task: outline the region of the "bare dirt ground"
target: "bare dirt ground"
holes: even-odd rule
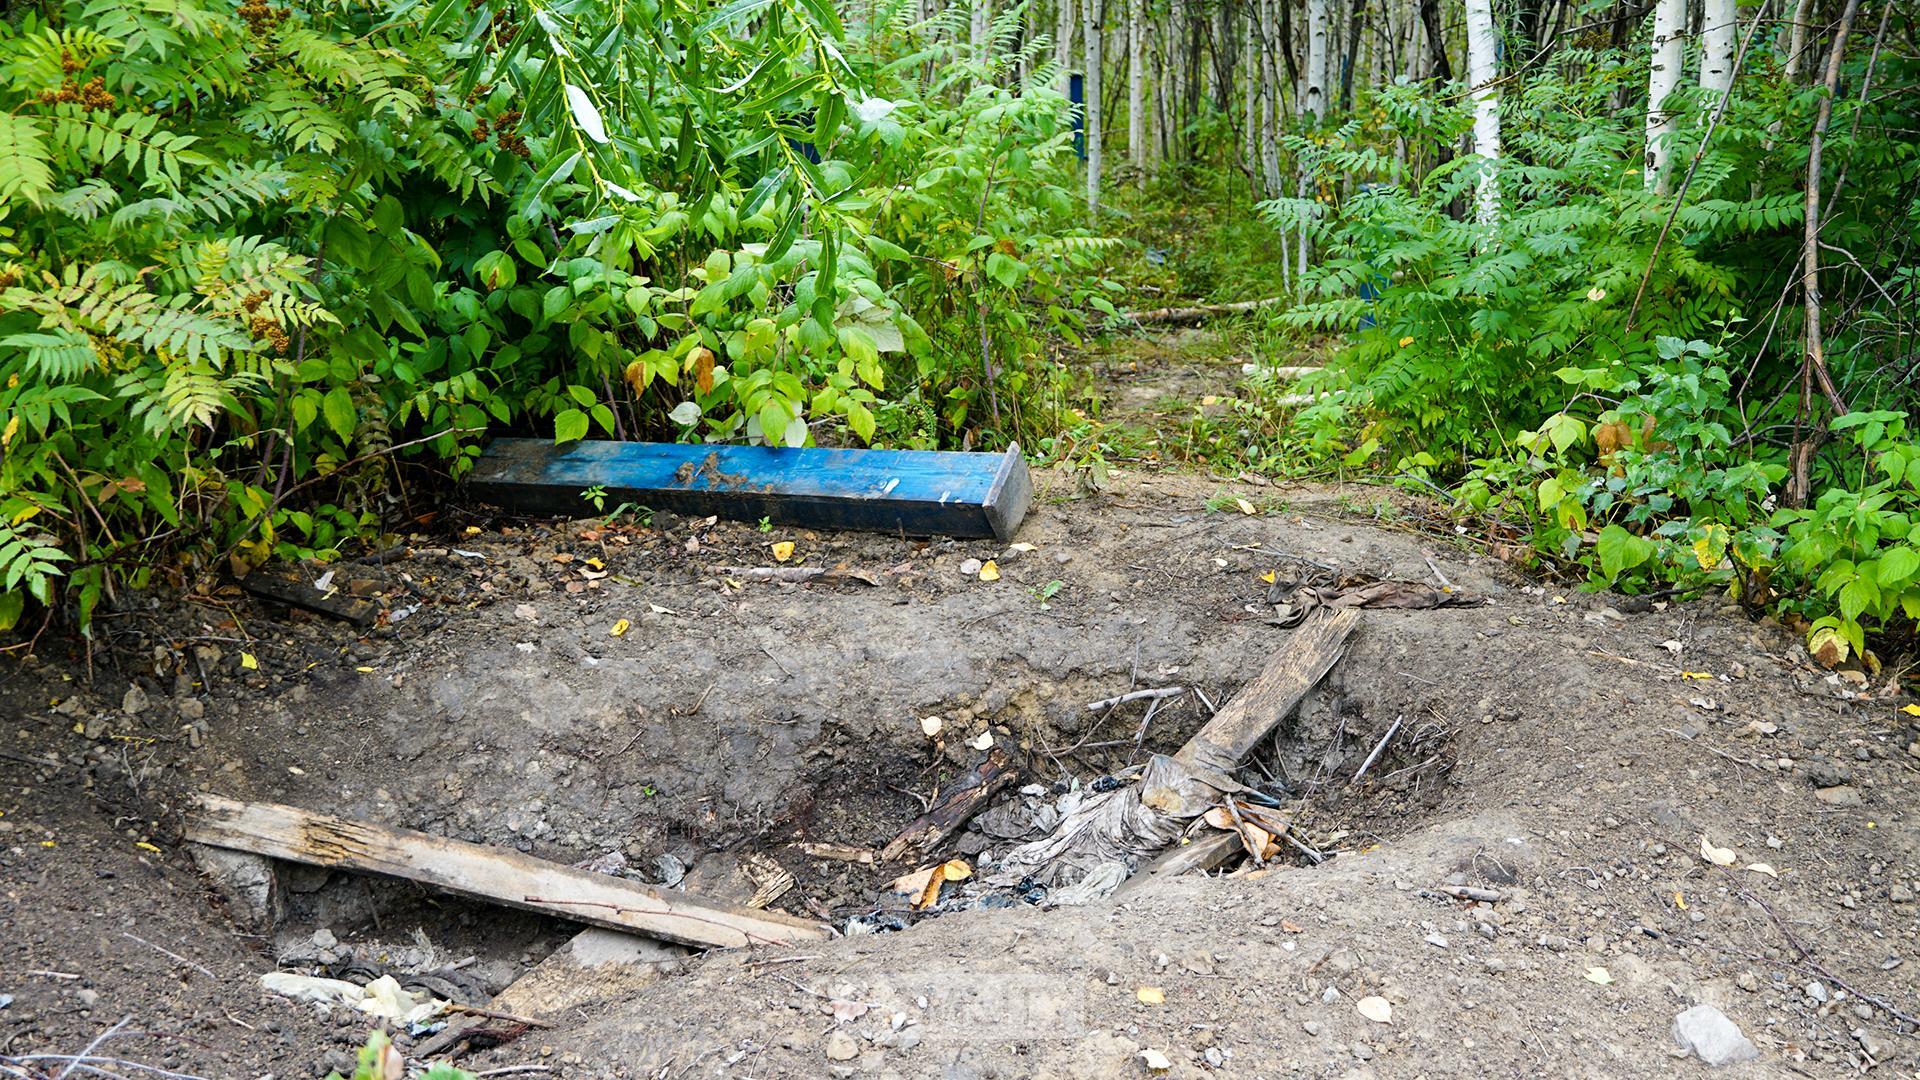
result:
[[[709,953],[641,990],[540,1017],[553,1025],[463,1057],[465,1067],[567,1076],[1135,1077],[1172,1076],[1663,1075],[1709,1069],[1674,1046],[1674,1016],[1702,1002],[1722,1009],[1761,1051],[1734,1074],[1914,1073],[1919,1009],[1920,744],[1897,683],[1817,671],[1791,635],[1712,599],[1656,604],[1527,580],[1382,492],[1121,471],[1108,492],[1077,500],[1075,476],[1045,471],[1018,551],[997,544],[829,534],[680,519],[559,523],[451,517],[398,558],[339,570],[390,615],[369,633],[249,599],[232,588],[107,613],[93,664],[57,645],[0,676],[0,1055],[50,1074],[104,1031],[131,1019],[94,1052],[198,1077],[319,1077],[366,1037],[363,1020],[262,992],[258,976],[279,966],[350,977],[428,969],[483,1001],[569,939],[577,927],[387,882],[310,870],[288,874],[289,916],[270,933],[237,922],[178,841],[189,792],[276,801],[577,861],[610,858],[646,880],[721,882],[742,853],[767,855],[798,879],[776,906],[848,928],[909,865],[871,866],[815,857],[808,845],[884,846],[984,733],[1016,753],[1031,806],[1177,747],[1206,719],[1198,694],[1175,699],[1140,733],[1143,703],[1091,714],[1085,704],[1136,688],[1181,685],[1224,703],[1285,637],[1266,576],[1320,567],[1396,581],[1449,581],[1475,605],[1366,613],[1344,659],[1242,776],[1298,807],[1300,834],[1334,858],[1156,882],[1087,908],[980,907],[969,890],[899,933],[855,934],[810,949]],[[800,564],[858,569],[878,584],[733,584],[713,567],[766,566],[782,540]],[[991,861],[995,839],[973,831],[938,852]],[[1359,785],[1350,777],[1398,718],[1402,728]],[[1150,372],[1125,392],[1150,403],[1191,388],[1155,389]],[[1441,886],[1497,889],[1493,904],[1452,899]],[[960,567],[990,558],[1003,576],[985,583]],[[1391,1003],[1389,1023],[1360,1015],[1366,996]],[[1736,856],[1726,869],[1703,859],[1702,838]]]

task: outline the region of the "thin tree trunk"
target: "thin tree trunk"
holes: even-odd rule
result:
[[[1646,118],[1646,153],[1644,182],[1647,189],[1658,194],[1666,194],[1671,160],[1671,142],[1677,124],[1674,115],[1665,108],[1666,99],[1678,88],[1684,60],[1684,38],[1686,15],[1686,0],[1655,0],[1652,51]]]
[[[1086,170],[1086,189],[1090,222],[1097,228],[1100,204],[1102,161],[1102,116],[1101,73],[1103,61],[1102,52],[1101,0],[1081,0],[1083,13],[1082,25],[1085,69],[1083,82],[1084,94],[1084,122],[1087,155]]]
[[[1805,311],[1805,346],[1801,376],[1800,418],[1805,423],[1814,411],[1813,398],[1817,386],[1838,417],[1849,411],[1833,382],[1825,360],[1822,321],[1822,299],[1819,287],[1822,165],[1824,139],[1829,123],[1851,27],[1859,6],[1859,0],[1848,0],[1834,34],[1827,60],[1823,91],[1809,145],[1805,194],[1802,282]],[[1811,497],[1811,463],[1823,434],[1817,427],[1795,444],[1790,455],[1792,471],[1787,494],[1790,506],[1805,506]]]
[[[1135,170],[1137,183],[1144,183],[1147,163],[1147,146],[1144,92],[1145,88],[1144,8],[1146,0],[1127,0],[1126,26],[1128,74],[1128,150],[1131,163]]]
[[[1428,45],[1428,53],[1434,74],[1443,82],[1449,82],[1454,78],[1448,57],[1440,11],[1439,0],[1419,0],[1419,12]]]
[[[1492,0],[1465,0],[1468,53],[1468,75],[1474,105],[1473,152],[1482,159],[1482,171],[1477,184],[1477,216],[1480,223],[1489,226],[1497,222],[1500,210],[1500,196],[1496,163],[1501,155],[1499,100],[1495,85],[1498,75],[1496,53],[1497,43]]]
[[[1733,81],[1733,66],[1737,32],[1736,0],[1703,0],[1702,55],[1700,87],[1713,95],[1724,95],[1730,92]]]
[[[1071,77],[1072,48],[1074,41],[1074,0],[1056,0],[1055,23],[1054,58],[1059,71],[1058,91],[1064,96],[1070,95]]]
[[[1327,0],[1307,0],[1308,32],[1307,69],[1303,95],[1304,112],[1311,114],[1316,122],[1324,121],[1328,113],[1329,27]]]
[[[1343,114],[1351,110],[1354,96],[1354,83],[1363,31],[1367,21],[1367,0],[1353,0],[1348,29],[1346,52],[1346,61],[1342,68],[1339,102],[1339,111]]]

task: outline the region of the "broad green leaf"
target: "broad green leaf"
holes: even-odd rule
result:
[[[555,416],[555,443],[573,442],[583,438],[588,433],[589,419],[587,413],[579,409],[567,409]]]

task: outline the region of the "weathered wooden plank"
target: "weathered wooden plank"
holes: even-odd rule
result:
[[[1261,739],[1277,725],[1343,656],[1347,639],[1359,621],[1358,608],[1334,608],[1325,615],[1312,617],[1291,633],[1260,674],[1214,715],[1173,757],[1180,762],[1231,773]]]
[[[238,581],[243,590],[257,597],[341,620],[362,628],[370,626],[378,619],[379,605],[368,600],[350,595],[338,587],[324,591],[316,588],[298,568],[289,571],[259,567]]]
[[[190,841],[305,863],[402,877],[446,890],[585,923],[701,947],[737,947],[752,944],[787,945],[829,937],[827,926],[775,912],[755,911],[541,860],[516,852],[266,803],[247,803],[211,795],[200,795],[185,834]]]
[[[475,499],[530,512],[577,516],[592,512],[580,493],[592,487],[604,488],[606,505],[629,502],[656,510],[812,527],[1010,539],[1032,502],[1031,477],[1017,445],[1002,454],[585,441],[559,446],[545,440],[502,438],[490,443],[467,481],[467,493]]]

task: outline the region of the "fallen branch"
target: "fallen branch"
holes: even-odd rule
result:
[[[1404,719],[1404,714],[1400,714],[1395,720],[1384,735],[1376,744],[1355,775],[1349,786],[1357,785],[1367,772],[1381,755],[1387,745],[1398,731]]]
[[[878,855],[879,862],[890,863],[927,851],[952,835],[1015,780],[1019,769],[1009,756],[996,747],[953,783],[943,788],[928,802],[925,812],[902,830]]]
[[[1218,316],[1245,314],[1269,307],[1283,305],[1291,301],[1289,297],[1277,296],[1257,300],[1167,308],[1123,313],[1123,317],[1139,324],[1182,325],[1197,324]]]
[[[1086,707],[1087,711],[1094,712],[1100,711],[1138,700],[1157,699],[1177,697],[1187,692],[1185,687],[1176,686],[1133,691],[1110,698],[1088,703]]]
[[[122,932],[121,936],[146,946],[172,959],[205,975],[209,978],[218,981],[218,976],[208,968],[179,954],[170,951],[134,934]]]

